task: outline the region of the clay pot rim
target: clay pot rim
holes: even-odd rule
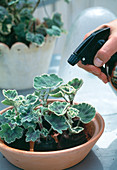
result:
[[[94,118],[93,118],[91,122],[95,122],[94,121],[98,115],[99,120],[100,118],[101,127],[98,133],[95,131],[93,135],[90,140],[85,143],[78,146],[73,147],[71,148],[60,150],[55,151],[51,151],[35,152],[27,151],[13,148],[8,146],[5,144],[4,143],[1,139],[0,142],[0,147],[5,147],[5,149],[10,151],[13,152],[17,152],[21,154],[34,155],[47,155],[56,154],[54,155],[66,152],[70,152],[80,148],[82,148],[91,143],[97,141],[97,140],[102,134],[104,130],[105,125],[104,120],[101,115],[97,112],[96,113],[96,114]],[[1,112],[0,110],[0,114],[1,114],[8,110],[13,108],[13,106],[9,106],[11,107],[8,107],[4,109]],[[54,101],[59,99],[49,99],[48,101],[50,102],[54,100]],[[61,101],[65,101],[63,100],[58,100]]]

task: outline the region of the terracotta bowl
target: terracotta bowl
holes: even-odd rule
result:
[[[12,148],[8,146],[1,140],[0,141],[0,149],[1,153],[5,156],[7,160],[16,166],[22,169],[29,170],[33,170],[31,169],[38,170],[60,170],[68,168],[73,166],[81,161],[85,158],[102,134],[104,130],[104,121],[102,117],[99,113],[96,113],[96,115],[94,119],[88,124],[86,125],[87,129],[92,137],[91,138],[89,141],[81,145],[68,149],[61,150],[57,151],[41,152],[35,152],[20,150]],[[1,111],[0,114],[1,114],[10,108],[12,107],[8,107],[8,108]]]

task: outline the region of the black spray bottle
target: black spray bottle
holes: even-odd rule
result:
[[[93,33],[80,44],[69,58],[67,62],[73,66],[78,63],[81,59],[82,64],[87,65],[85,64],[89,64],[94,65],[93,62],[95,56],[97,52],[104,44],[107,41],[110,34],[110,28],[109,27],[101,29]],[[115,53],[111,58],[104,66],[100,67],[102,72],[106,74],[110,83],[110,84],[116,95],[117,95],[117,53]]]

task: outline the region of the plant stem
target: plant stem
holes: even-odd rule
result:
[[[17,114],[19,114],[19,112],[17,110],[17,105],[14,104],[14,108]]]
[[[73,103],[73,99],[70,95],[68,96],[69,98],[70,105],[74,104]]]
[[[33,152],[34,152],[34,142],[32,141],[30,141],[30,151]]]
[[[43,124],[42,123],[38,123],[41,130],[43,129]]]
[[[69,101],[64,97],[66,96],[62,96],[63,98],[63,100],[64,98],[67,103]]]
[[[43,5],[45,13],[46,14],[49,19],[50,17],[45,6],[44,0],[42,0]]]
[[[34,12],[38,6],[40,2],[40,0],[38,0],[32,11],[33,14]]]
[[[46,99],[46,104],[49,97],[49,93],[51,92],[51,88],[49,88],[49,91],[47,95],[45,101]]]
[[[80,123],[80,122],[80,118],[77,124],[78,127]]]
[[[48,132],[48,134],[51,132],[52,128],[53,127],[51,127]]]

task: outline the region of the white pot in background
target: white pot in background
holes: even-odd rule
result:
[[[44,45],[40,47],[33,44],[32,43],[29,47],[22,43],[17,42],[10,48],[6,45],[2,43],[0,43],[0,88],[10,89],[14,89],[14,88],[18,90],[32,88],[33,84],[33,78],[37,75],[39,75],[43,73],[47,73],[50,63],[54,48],[56,39],[55,37],[48,37]]]

